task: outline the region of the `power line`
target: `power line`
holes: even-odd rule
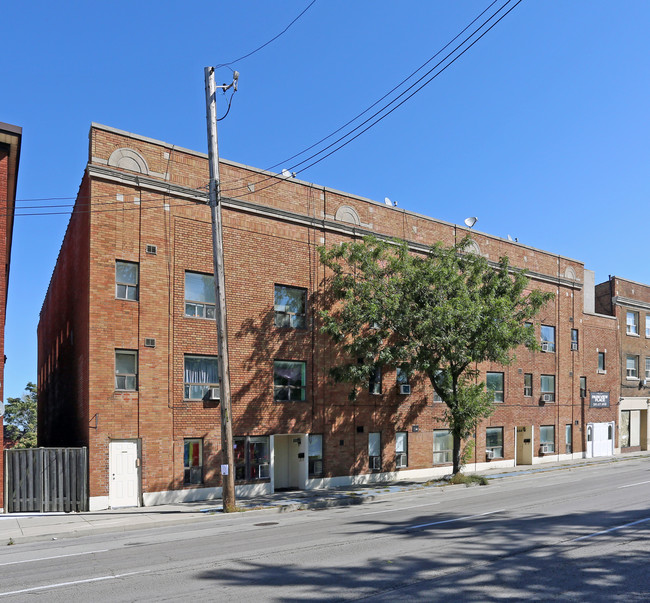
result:
[[[270,44],[287,32],[289,28],[305,14],[317,0],[313,0],[310,4],[279,33],[268,41],[252,51],[232,61],[225,63],[220,64],[215,67],[216,70],[223,67],[227,67],[251,56]]]

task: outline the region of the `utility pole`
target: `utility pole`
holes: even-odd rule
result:
[[[224,512],[235,512],[234,464],[231,407],[230,376],[227,337],[227,323],[223,245],[218,145],[217,137],[216,88],[214,77],[214,67],[206,67],[204,71],[205,75],[207,122],[210,176],[209,189],[209,203],[211,210],[214,273],[215,275],[216,318],[218,349],[218,365],[220,385],[222,463],[221,467],[223,507]],[[230,85],[224,85],[217,87],[225,92],[232,87],[236,92],[239,73],[235,71],[233,81]]]

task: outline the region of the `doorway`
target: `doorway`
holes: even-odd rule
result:
[[[140,500],[139,444],[137,440],[114,440],[109,443],[109,504],[110,508],[140,506]]]
[[[516,428],[516,465],[533,465],[533,459],[534,431],[533,426],[520,426]]]
[[[307,434],[292,434],[288,435],[273,435],[273,473],[274,491],[305,489],[307,480],[307,461],[306,457],[307,445]]]

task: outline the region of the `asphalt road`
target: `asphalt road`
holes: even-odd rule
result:
[[[488,487],[449,487],[384,497],[380,502],[343,508],[275,514],[218,515],[205,522],[7,547],[0,550],[0,600],[15,601],[303,601],[307,600],[432,601],[494,601],[508,599],[542,601],[650,601],[650,460],[638,459],[493,480]]]

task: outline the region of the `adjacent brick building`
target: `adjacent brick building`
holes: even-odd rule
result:
[[[613,316],[617,321],[617,348],[619,356],[618,369],[621,386],[619,409],[620,447],[622,451],[648,450],[648,437],[650,398],[650,286],[613,276],[608,280],[596,286],[596,305],[599,311]]]
[[[90,132],[89,160],[41,313],[38,330],[39,445],[89,446],[91,508],[220,497],[220,424],[210,218],[206,195],[208,172],[206,155],[94,123]],[[442,421],[443,407],[424,378],[403,383],[393,367],[384,367],[371,387],[351,403],[346,385],[333,384],[328,375],[337,351],[318,330],[319,290],[325,274],[316,249],[368,234],[406,239],[416,253],[439,241],[449,245],[467,234],[468,229],[373,201],[294,179],[286,181],[261,170],[222,160],[224,247],[237,490],[238,494],[379,480],[448,474],[451,460],[450,439]],[[513,266],[528,269],[532,286],[556,294],[533,325],[544,350],[519,349],[513,366],[480,366],[498,401],[496,413],[477,430],[469,469],[489,463],[507,466],[615,453],[619,391],[616,318],[595,312],[594,278],[581,262],[473,231],[474,251],[494,261],[507,254]],[[613,370],[598,371],[598,351],[606,350]]]
[[[4,401],[4,372],[6,359],[5,355],[4,338],[8,284],[16,193],[18,172],[22,138],[22,128],[12,125],[0,122],[0,401]],[[4,463],[0,463],[0,511],[4,506],[3,488],[4,480],[3,471]],[[0,454],[3,449],[3,443],[0,441]]]

